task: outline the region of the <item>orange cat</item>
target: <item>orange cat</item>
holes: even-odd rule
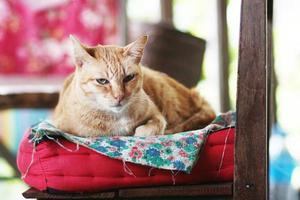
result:
[[[63,88],[60,94],[59,102],[54,112],[53,121],[58,128],[75,135],[83,136],[128,135],[145,136],[168,133],[172,133],[201,128],[208,124],[214,119],[215,115],[213,110],[206,100],[199,96],[195,90],[187,88],[165,74],[141,66],[140,62],[143,54],[143,50],[147,41],[147,36],[141,37],[134,42],[124,47],[112,46],[100,46],[90,47],[82,44],[76,39],[71,36],[74,48],[74,56],[76,71],[65,80]]]

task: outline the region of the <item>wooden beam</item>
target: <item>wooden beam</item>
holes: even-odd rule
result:
[[[2,109],[15,108],[54,108],[56,105],[58,101],[59,96],[58,92],[48,93],[37,92],[39,93],[32,92],[34,93],[18,93],[0,94],[0,110]]]
[[[26,198],[49,199],[158,199],[156,200],[163,199],[191,199],[220,200],[231,199],[232,195],[232,183],[219,183],[215,184],[192,185],[178,186],[162,186],[139,188],[127,188],[108,191],[101,191],[93,193],[86,192],[84,193],[71,193],[63,192],[55,193],[50,193],[39,191],[33,188],[31,188],[24,192],[23,195]]]
[[[70,193],[52,194],[48,193],[39,191],[33,188],[31,188],[29,189],[23,193],[22,192],[23,197],[31,199],[33,198],[38,199],[60,199],[58,200],[67,199],[75,199],[79,200],[88,199],[114,199],[116,198],[115,193],[114,191],[110,192],[86,193]]]
[[[230,110],[229,91],[229,85],[228,81],[229,71],[229,54],[228,39],[227,18],[227,0],[218,0],[217,3],[218,28],[219,52],[219,84],[220,104],[220,108],[221,112],[225,112],[229,110]]]
[[[196,185],[174,186],[162,186],[158,187],[138,188],[119,189],[119,194],[118,196],[122,198],[144,198],[167,197],[176,197],[176,199],[182,197],[194,197],[207,196],[205,197],[212,196],[216,197],[219,196],[226,197],[232,196],[232,183],[219,183],[217,184],[210,184]]]
[[[161,22],[171,25],[173,25],[173,0],[160,0],[161,16]]]
[[[269,198],[267,190],[268,186],[268,156],[267,145],[268,141],[267,132],[267,79],[266,75],[267,61],[267,47],[266,0],[243,0],[241,10],[240,44],[239,49],[238,80],[237,103],[237,124],[235,146],[235,161],[234,184],[234,199],[253,200],[261,200]]]

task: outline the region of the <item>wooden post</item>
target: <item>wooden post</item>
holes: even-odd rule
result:
[[[129,41],[128,42],[129,38],[128,24],[127,7],[127,0],[119,0],[119,10],[120,8],[119,15],[119,25],[120,45],[127,45]]]
[[[229,92],[228,78],[229,64],[229,60],[228,39],[227,18],[227,0],[218,0],[217,3],[218,26],[219,54],[219,84],[220,104],[220,108],[221,112],[225,112],[229,110],[230,109]]]
[[[240,39],[239,53],[238,76],[237,105],[237,124],[235,146],[235,161],[234,184],[234,199],[239,200],[261,200],[269,198],[267,190],[268,186],[268,153],[267,148],[268,144],[267,129],[267,47],[266,0],[242,0],[241,16]]]
[[[161,14],[161,22],[171,25],[173,25],[173,1],[171,0],[160,0]]]
[[[270,96],[269,101],[269,121],[270,127],[275,123],[277,122],[277,111],[276,96],[276,92],[278,84],[276,73],[274,65],[273,40],[273,36],[272,32],[273,28],[273,0],[268,0],[267,11],[268,17],[268,57],[269,69],[267,73],[269,79],[268,84],[269,93],[268,95]]]

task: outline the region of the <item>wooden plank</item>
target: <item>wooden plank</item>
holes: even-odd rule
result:
[[[78,199],[76,200],[83,199],[114,199],[115,197],[115,192],[110,192],[92,193],[72,193],[56,194],[52,194],[44,192],[39,191],[33,188],[30,188],[22,194],[25,198],[47,199]]]
[[[260,200],[268,198],[267,187],[268,189],[268,167],[267,163],[268,157],[267,152],[267,112],[266,99],[267,93],[266,82],[267,50],[266,45],[267,41],[266,18],[266,0],[242,0],[241,16],[240,39],[238,73],[237,109],[237,124],[235,144],[235,161],[234,184],[234,199],[253,200]]]
[[[43,93],[37,92],[39,93],[18,93],[0,94],[0,111],[1,109],[14,108],[53,108],[57,104],[59,95],[58,92],[48,93]]]
[[[209,196],[231,196],[232,194],[232,183],[221,183],[219,184],[211,184],[197,185],[175,186],[162,186],[158,187],[140,188],[121,189],[119,190],[119,194],[118,196],[122,198],[142,198],[167,197],[186,197]]]
[[[120,190],[106,192],[88,193],[72,193],[52,194],[44,192],[39,191],[33,188],[31,188],[24,192],[23,195],[26,198],[49,199],[129,199],[133,198],[144,199],[161,199],[159,198],[168,199],[229,199],[232,194],[232,183],[221,183],[219,184],[190,185],[182,186],[162,186],[158,187],[138,188],[118,189]]]
[[[229,89],[228,77],[229,75],[229,54],[228,39],[227,18],[227,0],[218,0],[217,3],[218,26],[219,59],[219,84],[220,104],[220,108],[221,112],[226,112],[230,110]]]

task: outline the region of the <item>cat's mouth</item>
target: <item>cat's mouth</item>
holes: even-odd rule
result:
[[[125,106],[127,103],[126,99],[124,99],[120,102],[114,102],[114,103],[111,107],[119,109]]]
[[[120,102],[117,102],[109,107],[111,107],[111,108],[114,112],[118,112],[122,111],[126,106],[127,108],[128,102],[129,101],[124,100]]]
[[[111,107],[116,108],[121,108],[123,105],[120,103],[114,105]]]
[[[118,102],[120,103],[116,103],[112,105],[111,104],[111,108],[115,110],[120,110],[124,107],[125,103],[126,102]]]

